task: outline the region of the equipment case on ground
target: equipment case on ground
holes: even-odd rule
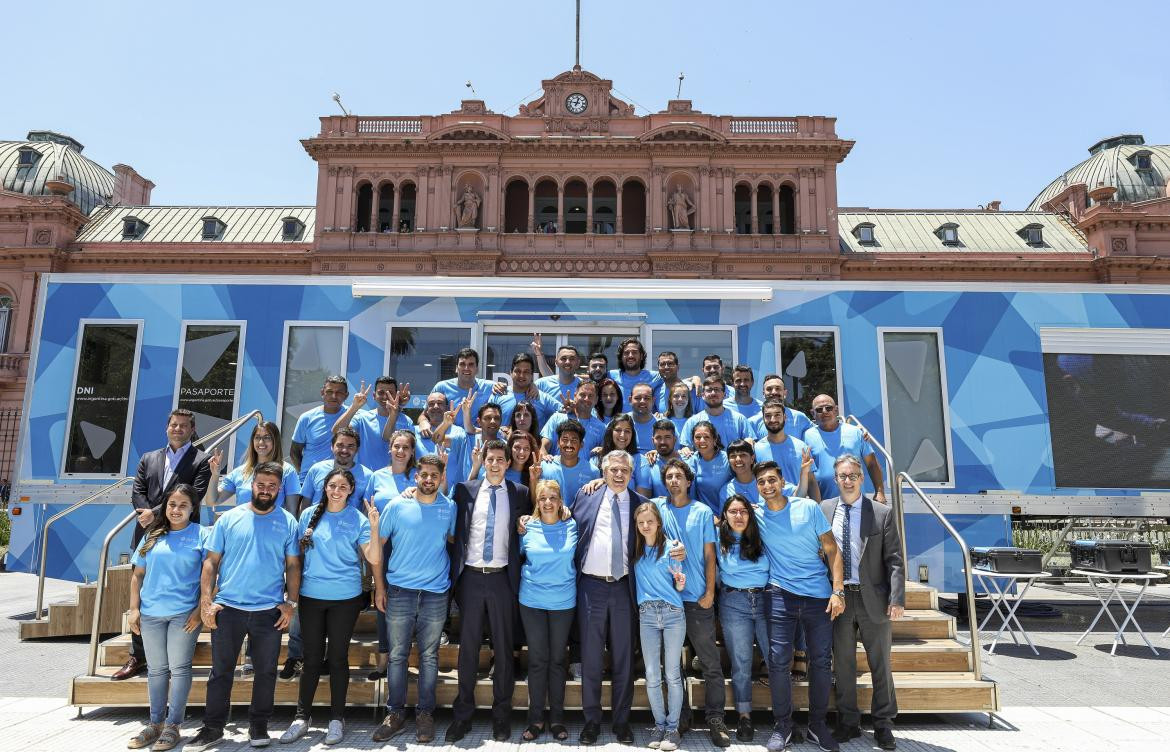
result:
[[[1073,567],[1115,574],[1127,573],[1140,574],[1148,573],[1152,567],[1152,545],[1144,542],[1123,540],[1077,540],[1069,543]]]
[[[971,547],[970,552],[973,566],[978,569],[1011,574],[1033,574],[1041,571],[1042,555],[1040,551],[1013,547]]]

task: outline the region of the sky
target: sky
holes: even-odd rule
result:
[[[720,115],[836,116],[838,136],[857,142],[838,170],[839,205],[881,208],[973,208],[998,198],[1006,209],[1023,209],[1047,183],[1088,156],[1089,145],[1120,133],[1142,133],[1150,144],[1170,144],[1170,76],[1164,32],[1170,23],[1170,2],[1098,2],[1034,0],[966,2],[762,2],[671,0],[582,0],[581,64],[614,84],[616,96],[639,105],[638,114],[664,109],[685,72],[682,93],[700,111]],[[317,133],[319,116],[338,113],[334,91],[354,115],[436,114],[451,111],[474,89],[494,111],[510,114],[538,93],[541,81],[573,66],[574,0],[329,3],[325,2],[60,2],[49,12],[34,3],[8,4],[4,11],[5,44],[12,53],[0,110],[0,139],[21,140],[29,129],[64,132],[86,145],[85,154],[105,166],[126,162],[156,183],[152,204],[307,205],[315,203],[316,167],[299,142]]]

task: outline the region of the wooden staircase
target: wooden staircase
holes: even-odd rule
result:
[[[900,712],[993,712],[999,708],[996,684],[987,680],[977,680],[972,670],[971,650],[956,639],[954,618],[939,612],[935,590],[908,582],[906,618],[894,624],[892,658]],[[77,706],[119,706],[148,707],[146,676],[115,683],[108,678],[127,658],[131,637],[124,633],[100,643],[97,676],[77,676],[71,684],[70,703]],[[348,704],[373,708],[386,702],[386,680],[370,681],[365,677],[374,664],[377,648],[374,613],[368,610],[361,615],[349,652],[351,675]],[[451,706],[457,692],[456,665],[458,645],[440,647],[437,698],[439,706]],[[211,657],[210,636],[201,633],[194,657],[194,678],[189,704],[199,705],[204,702]],[[476,688],[476,705],[491,707],[492,687],[486,675],[491,649],[482,646],[479,661],[482,672]],[[864,652],[858,644],[859,704],[868,709],[870,684]],[[296,705],[298,681],[277,681],[275,700],[278,705]],[[233,704],[246,705],[250,702],[251,676],[237,673],[232,696]],[[565,707],[581,708],[581,682],[568,681]],[[692,705],[703,703],[703,679],[689,675],[687,682]],[[769,689],[758,682],[753,684],[753,704],[759,708],[771,707]],[[807,681],[794,682],[794,702],[799,709],[807,708]],[[527,682],[518,681],[513,699],[515,709],[527,707]],[[649,708],[643,679],[635,684],[634,707]],[[414,703],[416,654],[412,653],[408,703]],[[328,704],[328,681],[324,676],[317,692],[317,704]],[[727,684],[727,709],[734,708],[730,682]],[[609,681],[603,683],[603,704],[608,704]],[[730,676],[724,655],[725,676]],[[282,646],[281,662],[286,653]]]
[[[97,583],[85,583],[77,586],[76,600],[49,603],[44,618],[19,622],[19,638],[23,640],[79,636],[90,636],[92,628],[93,612],[97,591]],[[123,632],[123,614],[128,609],[130,600],[131,565],[110,566],[107,571],[106,588],[100,627],[103,634]]]

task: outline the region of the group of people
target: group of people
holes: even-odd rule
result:
[[[407,660],[417,647],[416,740],[434,740],[438,654],[455,603],[459,617],[458,690],[444,740],[457,743],[471,731],[481,647],[486,632],[492,645],[492,737],[508,740],[519,649],[527,646],[528,719],[521,738],[568,740],[564,708],[568,676],[580,677],[585,722],[578,742],[596,744],[601,729],[603,677],[608,659],[612,731],[619,742],[630,743],[635,666],[641,662],[654,722],[649,747],[676,750],[692,719],[683,695],[683,645],[689,641],[702,671],[705,721],[714,745],[730,746],[717,624],[729,657],[737,740],[752,741],[752,671],[756,644],[765,658],[773,716],[769,752],[784,750],[793,738],[792,662],[795,649],[806,652],[809,689],[808,739],[827,751],[860,734],[856,662],[858,634],[872,674],[875,741],[892,750],[896,699],[890,670],[891,622],[903,614],[905,573],[894,515],[884,502],[881,470],[862,433],[841,420],[830,394],[812,400],[813,419],[785,404],[786,388],[779,375],[764,378],[764,401],[752,398],[752,369],[736,365],[728,388],[719,356],[704,358],[702,377],[680,380],[676,354],[659,353],[657,371],[645,370],[646,352],[636,338],[621,343],[621,368],[608,371],[600,354],[591,355],[585,375],[576,349],[560,347],[552,373],[535,338],[531,349],[512,358],[510,385],[478,378],[479,355],[468,347],[456,355],[456,378],[434,384],[416,421],[405,414],[411,387],[385,375],[351,395],[344,377],[330,376],[321,389],[322,404],[299,417],[286,463],[278,426],[267,421],[254,428],[241,465],[224,474],[222,452],[209,455],[194,446],[195,416],[179,408],[168,417],[168,446],[142,456],[132,498],[136,509],[130,625],[135,637],[131,655],[115,680],[147,671],[151,720],[128,746],[168,750],[180,742],[196,638],[204,626],[211,632],[212,665],[202,726],[185,748],[199,750],[222,740],[235,669],[246,637],[253,682],[248,731],[253,747],[266,745],[277,678],[300,679],[296,716],[279,741],[291,742],[309,732],[320,677],[328,673],[331,711],[324,742],[343,740],[351,636],[364,608],[377,609],[379,668],[370,678],[387,677],[387,713],[372,738],[385,742],[406,730]],[[207,527],[200,527],[200,506],[234,498],[237,504]],[[827,724],[827,705],[835,684],[838,725]],[[280,667],[281,632],[289,630],[287,661]]]

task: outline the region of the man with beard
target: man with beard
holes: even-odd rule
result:
[[[863,492],[882,504],[886,503],[883,472],[864,431],[841,420],[836,402],[830,395],[822,394],[813,399],[812,410],[816,424],[807,430],[803,437],[813,456],[815,463],[815,472],[821,499],[828,499],[840,496],[840,490],[836,482],[834,466],[838,457],[847,454],[860,458],[865,464],[867,472],[864,478]]]
[[[656,412],[670,414],[670,392],[674,384],[684,381],[678,376],[679,368],[679,362],[677,354],[672,351],[662,351],[657,357],[657,372],[663,383],[661,394],[657,395],[655,400]]]
[[[515,405],[522,403],[530,403],[536,414],[537,424],[534,428],[538,431],[552,415],[560,411],[562,407],[562,402],[539,389],[533,379],[535,370],[535,359],[528,353],[517,353],[512,360],[511,368],[512,386],[510,392],[500,395],[494,401],[500,405],[502,413],[501,418],[503,424],[509,424]]]
[[[609,372],[608,367],[608,357],[602,352],[594,352],[589,357],[587,367],[587,373],[591,382],[598,384],[608,377]]]
[[[536,381],[537,386],[541,391],[558,400],[563,400],[574,394],[580,382],[578,374],[580,366],[580,353],[576,348],[570,345],[559,347],[556,353],[556,374],[542,377]]]
[[[802,472],[803,464],[812,459],[810,450],[803,440],[786,434],[787,408],[779,398],[769,398],[765,404],[762,413],[767,435],[755,442],[754,450],[756,461],[774,461],[781,469],[784,478],[797,485],[792,495],[811,498],[816,501],[821,501],[820,487],[815,480],[816,466],[814,462],[811,468],[812,480]]]
[[[438,491],[445,465],[436,454],[425,454],[418,461],[415,492],[412,498],[400,496],[390,501],[381,516],[378,534],[384,546],[389,542],[391,551],[385,574],[388,590],[385,602],[375,605],[386,613],[390,651],[387,672],[388,691],[386,716],[373,735],[373,741],[382,742],[398,735],[404,728],[407,685],[407,664],[412,642],[417,639],[419,674],[416,713],[416,741],[426,744],[434,739],[433,713],[436,703],[437,655],[446,614],[451,573],[448,546],[454,539],[456,509],[453,501]]]
[[[812,422],[806,414],[788,406],[786,402],[788,394],[787,386],[781,376],[773,373],[765,376],[763,383],[763,390],[765,403],[770,399],[778,399],[785,405],[786,429],[790,434],[798,438],[803,437],[805,431],[812,426]],[[762,408],[761,411],[749,419],[749,430],[754,438],[761,439],[767,437],[767,432],[763,422]]]
[[[272,713],[282,631],[289,626],[297,607],[301,576],[301,566],[297,519],[285,510],[274,505],[284,477],[281,464],[267,461],[255,469],[252,481],[252,498],[250,504],[237,506],[222,515],[212,529],[201,579],[201,614],[204,625],[211,631],[212,657],[202,728],[185,748],[199,751],[221,740],[229,709],[235,666],[246,635],[250,644],[254,674],[249,714],[249,736],[252,746],[266,746],[269,742],[267,726]]]
[[[650,385],[654,392],[656,404],[662,400],[664,391],[662,378],[656,373],[645,369],[647,355],[645,349],[637,338],[630,337],[623,341],[619,346],[620,369],[609,370],[609,377],[620,383],[622,394],[630,395],[635,384],[646,383]]]
[[[733,367],[732,373],[733,397],[725,402],[726,406],[737,412],[749,421],[762,410],[762,402],[752,397],[751,391],[754,385],[754,374],[751,368],[743,363]]]
[[[639,494],[647,498],[669,497],[669,491],[663,479],[663,472],[668,461],[676,458],[684,459],[677,448],[677,438],[674,425],[669,419],[660,419],[654,423],[652,438],[654,449],[646,453],[646,460],[641,467],[636,483],[636,489]]]
[[[742,415],[725,407],[724,400],[726,387],[722,377],[712,375],[705,378],[703,385],[703,396],[706,406],[704,410],[693,415],[685,422],[680,442],[685,446],[692,446],[694,428],[700,421],[709,421],[715,428],[724,447],[748,435],[747,421]]]
[[[297,420],[290,449],[290,459],[293,465],[297,467],[301,484],[303,485],[306,474],[312,465],[329,457],[333,428],[348,396],[348,385],[345,378],[339,375],[330,375],[326,379],[321,391],[323,404],[305,412]]]
[[[653,444],[653,436],[654,426],[657,421],[652,411],[655,403],[653,389],[649,384],[639,383],[634,386],[632,391],[629,395],[629,402],[631,406],[630,415],[634,424],[636,443],[639,449],[644,452]]]
[[[582,457],[588,458],[594,447],[601,446],[606,428],[606,424],[596,416],[594,409],[598,399],[598,387],[593,381],[582,381],[574,398],[571,412],[557,412],[545,424],[541,432],[543,453],[551,456],[557,454],[559,450],[557,443],[558,438],[557,429],[560,424],[571,418],[579,422],[585,430],[586,434],[580,451]]]
[[[350,406],[335,422],[332,429],[335,432],[344,427],[352,427],[357,433],[360,440],[356,462],[374,472],[389,465],[389,441],[395,430],[411,430],[415,427],[403,410],[411,397],[408,383],[400,387],[392,376],[381,376],[373,384],[375,408],[367,410],[361,409],[367,404],[370,388],[363,383],[355,395]]]

